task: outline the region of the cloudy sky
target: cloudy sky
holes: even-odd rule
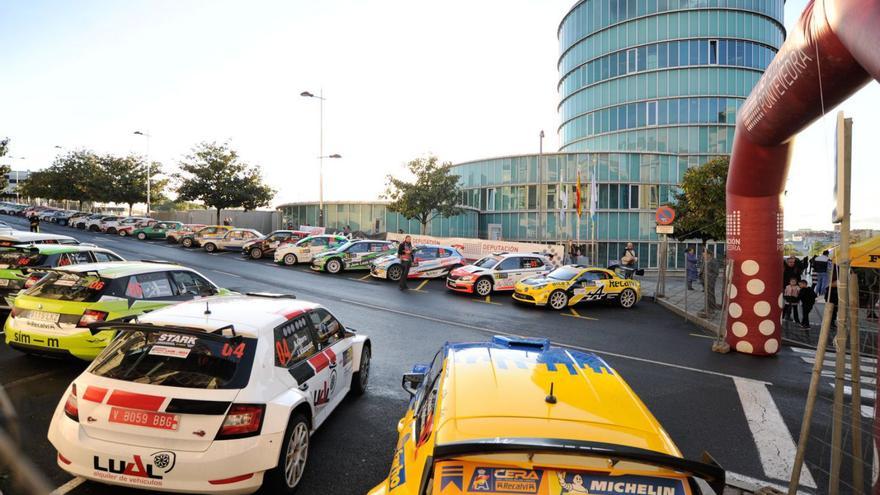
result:
[[[261,165],[267,178],[279,191],[276,203],[317,200],[319,101],[299,96],[302,91],[325,92],[325,154],[341,153],[341,160],[325,160],[325,200],[372,200],[383,191],[385,174],[401,174],[406,160],[429,153],[454,162],[500,155],[537,152],[539,130],[546,130],[545,150],[557,149],[557,26],[573,0],[503,0],[416,2],[399,0],[257,1],[17,1],[4,2],[0,8],[0,46],[5,47],[0,74],[3,103],[0,113],[0,135],[12,138],[11,155],[25,158],[5,160],[16,168],[40,169],[50,163],[58,149],[90,148],[99,152],[146,152],[146,140],[131,133],[139,129],[151,133],[150,155],[172,166],[195,144],[203,140],[229,141],[248,162]],[[786,228],[830,227],[834,114],[799,135],[786,193]],[[880,228],[880,209],[875,198],[880,171],[875,159],[880,153],[880,86],[872,84],[840,107],[854,118],[854,221],[857,226]],[[788,0],[786,24],[791,25],[807,0]]]

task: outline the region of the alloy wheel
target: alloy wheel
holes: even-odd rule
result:
[[[307,425],[303,422],[298,422],[291,433],[285,458],[285,468],[284,473],[287,486],[293,488],[297,486],[301,478],[305,468],[308,453],[309,435]]]

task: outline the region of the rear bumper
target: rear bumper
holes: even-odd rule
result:
[[[70,355],[88,361],[94,360],[112,339],[114,332],[101,332],[105,335],[98,334],[94,336],[87,330],[69,335],[44,334],[39,332],[18,330],[15,325],[15,319],[10,315],[4,324],[5,342],[13,348],[26,352],[64,356]]]
[[[474,292],[474,281],[468,281],[454,280],[447,277],[446,282],[446,287],[451,290],[459,292],[470,293]]]
[[[215,442],[204,452],[173,451],[161,448],[140,447],[90,438],[77,423],[64,415],[61,405],[55,411],[49,430],[48,439],[63,458],[57,457],[58,466],[70,474],[105,484],[179,493],[246,494],[255,492],[262,484],[264,472],[276,466],[283,433],[267,434],[248,438]],[[123,470],[122,462],[135,465],[129,470]],[[139,459],[144,470],[136,468]],[[229,481],[238,477],[247,477],[238,481]],[[162,461],[155,462],[159,455]]]

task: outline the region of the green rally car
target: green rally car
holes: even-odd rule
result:
[[[131,235],[140,240],[155,239],[165,239],[166,235],[169,230],[177,230],[183,227],[183,223],[170,221],[161,221],[134,229]]]
[[[33,273],[34,269],[60,267],[85,263],[125,261],[122,257],[110,250],[91,245],[80,245],[36,244],[3,249],[0,249],[0,310],[9,310],[12,305],[11,301],[21,289],[27,288],[41,278],[41,272]]]
[[[48,270],[45,276],[34,285],[17,296],[4,326],[6,343],[16,349],[30,353],[70,355],[86,360],[93,360],[115,336],[115,331],[103,331],[92,335],[87,326],[92,323],[135,315],[202,296],[233,294],[230,290],[223,289],[192,269],[171,263],[142,261],[138,262],[92,263]]]
[[[324,271],[335,274],[345,270],[369,270],[371,262],[394,251],[396,245],[390,241],[374,240],[352,240],[334,249],[317,254],[312,259],[311,266],[312,270]]]

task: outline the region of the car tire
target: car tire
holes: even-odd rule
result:
[[[388,268],[386,273],[388,280],[395,282],[399,282],[403,271],[401,265],[395,264]]]
[[[561,290],[556,290],[552,292],[548,298],[548,306],[555,310],[561,310],[568,306],[569,298],[565,292]]]
[[[122,237],[126,237],[128,234],[127,235],[127,230],[120,230],[119,232],[118,230],[118,235]]]
[[[627,309],[631,308],[635,305],[637,298],[636,292],[632,289],[628,288],[622,291],[618,297],[618,302],[620,306]]]
[[[289,266],[293,266],[297,264],[298,260],[296,255],[292,253],[287,253],[282,259],[284,265]]]
[[[140,232],[137,234],[137,238],[142,241],[146,240],[147,238],[146,234],[144,232]]]
[[[114,234],[118,231],[116,229],[111,227],[107,229],[106,233],[110,234]]]
[[[265,492],[291,495],[295,493],[298,485],[302,478],[307,464],[310,429],[309,420],[301,413],[294,413],[289,421],[280,450],[277,466],[267,473],[263,486]]]
[[[333,274],[337,274],[342,271],[342,262],[337,258],[332,258],[326,262],[325,266],[325,270],[329,273]]]
[[[189,238],[184,238],[182,242],[180,243],[186,248],[191,248],[193,245],[193,240]]]
[[[97,232],[99,231],[99,227],[95,225],[91,225],[88,230],[91,232]]]
[[[359,368],[357,372],[353,373],[352,378],[351,391],[356,395],[363,395],[367,388],[368,384],[371,355],[371,349],[369,345],[365,343],[362,349]]]
[[[204,250],[209,253],[214,253],[217,249],[216,245],[212,243],[206,243],[204,246]]]
[[[264,254],[262,249],[258,247],[254,247],[256,248],[252,248],[249,252],[249,257],[252,259],[257,260],[262,259],[263,255]]]
[[[484,277],[477,280],[474,285],[474,293],[479,296],[484,297],[490,295],[492,291],[493,287],[492,280],[488,277]]]

